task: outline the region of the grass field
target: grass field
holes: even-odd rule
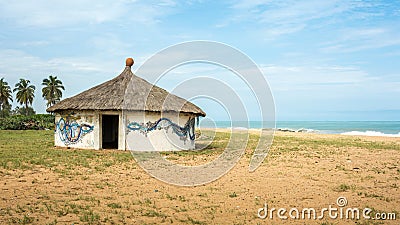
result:
[[[251,135],[245,155],[231,171],[220,179],[207,185],[195,187],[180,187],[166,184],[153,178],[137,165],[130,152],[118,151],[73,150],[53,147],[54,135],[53,131],[0,131],[0,173],[1,179],[0,224],[208,224],[349,224],[398,224],[400,219],[400,138],[356,137],[329,135],[286,133],[277,133],[269,154],[262,166],[252,173],[248,172],[248,164],[258,135]],[[275,214],[273,218],[261,219],[257,217],[257,210],[267,203],[270,208],[301,208],[312,207],[318,210],[336,204],[336,199],[341,196],[346,197],[349,207],[372,208],[372,216],[380,212],[396,213],[397,221],[329,219],[328,215],[324,219],[280,220]],[[218,132],[213,143],[204,150],[162,153],[167,159],[188,165],[201,164],[216,158],[223,150],[229,138],[228,133]]]

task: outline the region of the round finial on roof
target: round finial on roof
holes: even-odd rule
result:
[[[131,67],[134,63],[134,62],[133,58],[127,58],[126,61],[126,66],[127,66]]]

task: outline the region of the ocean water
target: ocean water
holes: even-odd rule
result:
[[[385,136],[400,137],[400,121],[276,121],[276,129],[281,130],[297,132],[310,132],[332,134],[355,135],[378,136]],[[233,121],[235,122],[227,121],[215,121],[215,123],[205,120],[200,122],[200,127],[207,127],[228,128],[232,127],[246,129],[255,129],[268,128],[263,126],[261,121]]]

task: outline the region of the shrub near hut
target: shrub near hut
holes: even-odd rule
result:
[[[20,115],[15,115],[8,117],[4,118],[0,118],[0,130],[35,130],[54,129],[54,115],[46,114],[38,114],[30,116]]]

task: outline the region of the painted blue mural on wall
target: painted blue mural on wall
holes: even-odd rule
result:
[[[82,123],[81,124],[77,123],[74,119],[67,118],[65,119],[61,117],[57,123],[56,121],[56,133],[58,133],[60,139],[65,145],[69,145],[74,144],[81,140],[83,136],[93,131],[94,127],[90,125]]]
[[[150,132],[154,130],[162,130],[160,129],[168,130],[170,127],[174,133],[179,136],[181,140],[186,140],[189,136],[190,140],[195,140],[195,131],[194,133],[195,125],[195,118],[189,118],[189,119],[183,127],[182,127],[177,124],[172,122],[170,119],[166,118],[160,118],[160,119],[154,122],[141,123],[135,122],[128,122],[127,129],[128,127],[128,132],[133,131],[138,131],[146,136]]]

